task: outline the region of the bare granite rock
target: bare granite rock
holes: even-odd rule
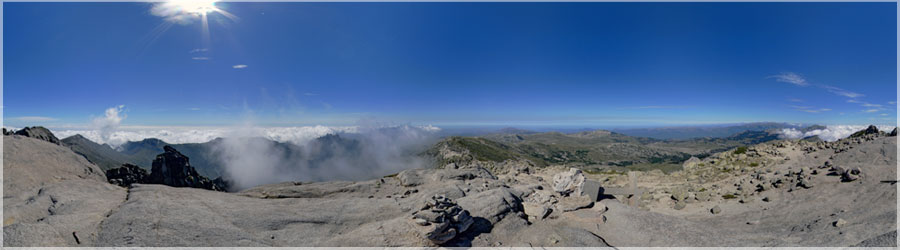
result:
[[[568,172],[565,172],[554,175],[553,181],[553,190],[565,196],[572,194],[581,195],[585,178],[581,170],[574,168],[570,168]]]
[[[3,181],[4,189],[3,208],[4,246],[94,246],[99,232],[99,225],[106,215],[117,208],[127,195],[125,189],[106,183],[106,179],[100,168],[90,163],[67,148],[37,139],[20,136],[3,136],[3,164],[4,170]]]

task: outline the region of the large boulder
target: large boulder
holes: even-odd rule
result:
[[[511,192],[509,188],[498,188],[457,199],[460,206],[470,211],[472,216],[476,217],[480,217],[488,220],[491,224],[496,223],[511,214],[517,214],[523,210],[522,200]],[[520,215],[525,217],[524,213]]]
[[[692,157],[683,163],[683,169],[690,169],[696,166],[703,161],[700,160],[700,159],[694,156],[692,156]]]
[[[572,194],[580,195],[582,192],[583,185],[585,181],[585,177],[581,170],[574,168],[570,168],[569,171],[561,173],[554,175],[554,191],[559,193],[565,196]]]
[[[38,126],[33,127],[27,127],[23,129],[16,131],[14,135],[19,135],[37,139],[50,142],[55,144],[60,145],[60,140],[56,137],[48,129]]]
[[[164,147],[164,153],[158,155],[152,163],[152,168],[147,183],[152,184],[161,184],[176,187],[186,187],[199,188],[213,190],[223,190],[223,188],[216,185],[206,177],[199,175],[195,169],[190,165],[188,157],[183,155],[172,147],[168,145]]]

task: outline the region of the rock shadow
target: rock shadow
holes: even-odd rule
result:
[[[453,240],[449,241],[441,245],[448,247],[472,247],[472,242],[474,238],[484,233],[489,233],[493,230],[493,226],[490,221],[482,217],[473,217],[473,223],[470,228],[461,234],[457,235]]]

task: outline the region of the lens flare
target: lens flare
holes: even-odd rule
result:
[[[230,13],[216,6],[216,0],[171,0],[163,2],[155,3],[151,10],[151,14],[161,17],[167,21],[153,31],[151,42],[173,25],[171,24],[190,25],[198,21],[200,21],[202,45],[204,48],[210,46],[209,17],[215,14],[218,14],[232,21],[236,21],[239,19]]]
[[[215,0],[176,0],[172,1],[173,5],[178,7],[182,11],[193,14],[201,15],[205,15],[211,12],[221,11],[215,7]]]

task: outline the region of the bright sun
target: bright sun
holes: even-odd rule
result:
[[[200,15],[205,15],[211,12],[217,12],[220,10],[215,7],[215,0],[173,0],[169,2],[176,6],[182,11],[188,13]]]

